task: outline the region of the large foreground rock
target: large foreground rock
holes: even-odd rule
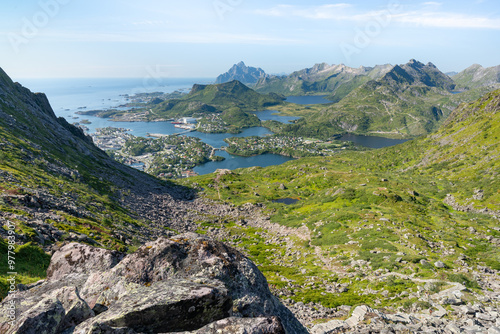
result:
[[[250,260],[237,251],[221,243],[191,233],[169,238],[162,238],[141,247],[135,253],[127,255],[80,244],[67,244],[54,253],[48,271],[47,280],[29,287],[17,295],[17,319],[15,327],[10,327],[4,313],[0,314],[0,333],[62,333],[66,334],[149,333],[185,332],[202,334],[209,333],[258,333],[262,334],[281,333],[308,333],[287,308],[282,305],[271,293],[265,278]],[[11,297],[7,297],[2,303],[2,307],[7,307]]]

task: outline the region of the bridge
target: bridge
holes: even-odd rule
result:
[[[212,150],[211,155],[210,153],[210,157],[214,156],[216,151],[220,150],[221,151],[225,151],[225,148],[224,147],[218,148],[213,147]]]

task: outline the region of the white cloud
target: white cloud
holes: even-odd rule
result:
[[[300,17],[310,19],[343,19],[347,17],[345,9],[352,7],[352,5],[345,3],[339,3],[337,4],[330,4],[319,6],[305,6],[283,5],[279,5],[274,7],[270,9],[262,10],[257,10],[256,13],[260,15],[280,17]]]
[[[435,2],[425,2],[421,5],[428,6],[441,6],[442,4],[443,3]]]
[[[309,6],[279,5],[269,9],[254,12],[259,15],[282,17],[300,17],[305,19],[320,20],[329,20],[359,22],[367,21],[378,17],[390,15],[390,21],[395,22],[423,27],[446,28],[469,28],[492,29],[500,29],[500,18],[451,12],[437,11],[437,8],[443,4],[439,2],[430,1],[421,3],[421,9],[413,10],[409,10],[407,6],[405,9],[402,5],[379,10],[363,11],[365,12],[357,11],[349,4],[343,3],[329,5]]]
[[[427,27],[450,28],[500,29],[500,19],[496,18],[492,18],[454,13],[438,12],[424,12],[418,11],[416,12],[406,12],[395,15],[395,21],[406,24],[413,24],[418,26]]]

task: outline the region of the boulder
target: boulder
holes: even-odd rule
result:
[[[139,285],[110,306],[108,310],[76,327],[73,333],[93,333],[99,328],[115,329],[126,328],[139,332],[145,332],[162,333],[194,330],[215,321],[228,317],[232,306],[232,302],[228,295],[228,291],[217,282],[210,284],[201,284],[183,280],[166,280],[155,283],[148,287]]]
[[[240,317],[258,317],[279,316],[288,332],[301,333],[306,331],[290,311],[279,302],[270,292],[266,279],[254,264],[247,258],[237,251],[221,243],[193,233],[187,233],[170,238],[161,238],[153,242],[148,243],[138,249],[135,253],[128,255],[117,265],[107,272],[92,274],[89,278],[82,290],[82,294],[92,308],[97,305],[106,305],[128,294],[132,283],[141,285],[150,284],[169,279],[208,279],[220,281],[227,290],[233,302],[233,315]]]
[[[241,334],[285,334],[285,331],[278,317],[258,318],[241,318],[231,317],[213,323],[195,331],[181,333],[184,334],[216,334],[220,333]]]
[[[147,332],[165,333],[169,332],[220,333],[307,333],[307,331],[287,308],[271,294],[266,279],[254,264],[239,252],[222,243],[191,233],[161,239],[143,245],[133,254],[125,255],[121,253],[74,243],[65,245],[54,253],[45,280],[28,286],[16,295],[18,316],[15,328],[10,328],[6,312],[0,315],[0,330],[1,334],[26,333],[131,334]],[[0,307],[6,308],[11,300],[10,296],[3,300]]]
[[[106,271],[112,268],[122,260],[125,254],[119,252],[102,249],[83,244],[75,243],[71,243],[66,245],[65,245],[55,252],[51,259],[49,267],[47,270],[47,280],[57,281],[71,273],[76,274],[87,274]]]
[[[441,261],[438,261],[434,263],[434,266],[437,268],[441,268],[439,269],[446,268],[446,264]]]
[[[9,327],[4,319],[0,318],[0,322],[4,324],[0,328],[0,332],[5,334],[16,333],[34,333],[59,333],[68,328],[70,328],[94,316],[94,313],[83,299],[81,299],[76,288],[72,287],[66,287],[55,290],[50,293],[25,299],[19,299],[19,303],[16,303],[18,318],[16,319],[14,327]],[[2,303],[7,303],[10,298]]]

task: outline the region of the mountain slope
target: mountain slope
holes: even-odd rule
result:
[[[5,238],[13,233],[14,239],[19,246],[17,250],[20,255],[17,269],[21,283],[36,281],[44,274],[47,265],[45,253],[41,252],[39,246],[49,251],[60,241],[78,240],[104,247],[123,251],[136,247],[141,243],[159,236],[168,234],[163,225],[148,218],[141,208],[144,202],[154,203],[151,195],[161,196],[165,206],[174,205],[176,197],[181,202],[190,194],[188,190],[163,182],[143,173],[118,163],[108,157],[106,153],[95,146],[90,138],[85,136],[81,130],[69,124],[62,118],[57,118],[44,94],[35,94],[11,80],[0,68],[0,222],[12,228],[0,229],[0,249],[6,247]],[[7,284],[5,274],[8,270],[4,270],[0,280],[0,295],[5,295]],[[6,252],[2,252],[2,270],[7,263]]]
[[[266,73],[260,68],[250,67],[246,66],[244,62],[242,61],[237,64],[233,65],[227,72],[218,76],[215,83],[218,84],[225,83],[237,80],[245,84],[254,84],[262,78],[266,76]]]

